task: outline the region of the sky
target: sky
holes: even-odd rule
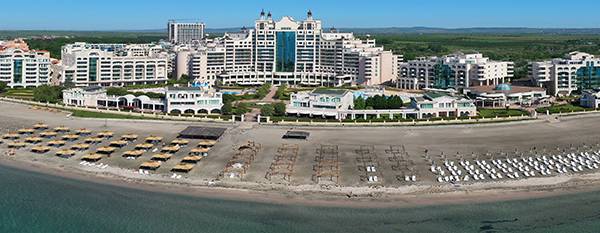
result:
[[[195,19],[206,23],[208,28],[225,28],[251,26],[261,10],[270,11],[276,19],[286,15],[299,19],[304,19],[308,9],[312,10],[315,18],[321,19],[325,27],[352,28],[381,27],[431,27],[454,28],[485,27],[525,27],[548,28],[600,28],[600,17],[598,13],[600,6],[600,0],[409,0],[7,0],[0,3],[0,30],[141,30],[165,28],[168,19]]]

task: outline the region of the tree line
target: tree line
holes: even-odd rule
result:
[[[354,103],[354,109],[360,110],[369,109],[399,109],[403,107],[403,102],[400,97],[396,95],[387,97],[380,95],[376,95],[371,97],[366,98],[366,99],[361,96],[355,98]]]

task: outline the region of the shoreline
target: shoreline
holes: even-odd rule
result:
[[[499,185],[495,187],[485,187],[494,185],[483,183],[460,186],[474,188],[454,191],[446,189],[452,185],[443,185],[438,191],[427,194],[421,193],[388,193],[381,197],[367,197],[361,196],[349,198],[341,193],[324,190],[300,192],[292,190],[283,191],[275,189],[271,191],[243,188],[239,188],[218,186],[196,185],[184,182],[171,182],[122,176],[108,172],[92,172],[75,168],[68,171],[65,166],[57,167],[31,161],[24,161],[12,158],[0,157],[0,165],[16,169],[55,176],[63,178],[149,192],[192,197],[232,201],[251,202],[262,204],[309,206],[314,207],[355,208],[373,209],[378,208],[409,208],[448,205],[477,204],[545,198],[589,192],[600,191],[600,173],[593,173],[582,175],[563,177],[561,181],[538,185],[516,185],[520,181],[510,182],[502,182],[507,185]],[[415,185],[421,191],[434,188],[436,186]],[[534,178],[548,182],[554,178]],[[520,180],[524,183],[536,183],[531,180]],[[385,188],[389,189],[402,190],[399,188]]]

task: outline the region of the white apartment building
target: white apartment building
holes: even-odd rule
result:
[[[493,61],[479,53],[471,54],[459,54],[461,53],[439,57],[419,58],[398,64],[398,79],[397,84],[399,88],[410,89],[436,88],[441,89],[452,88],[456,89],[474,86],[479,86],[498,85],[506,82],[514,76],[514,62]]]
[[[328,89],[316,89],[310,92],[303,92],[291,94],[290,98],[291,100],[286,109],[286,113],[299,116],[303,115],[311,117],[315,116],[328,117],[334,117],[338,119],[346,116],[340,116],[339,112],[351,109],[354,107],[354,96],[352,92],[346,90]]]
[[[213,40],[204,40],[202,46],[179,54],[177,61],[181,61],[183,65],[177,64],[179,74],[191,74],[192,77],[201,81],[211,83],[220,78],[223,84],[250,85],[258,85],[263,83],[318,86],[335,86],[359,84],[375,85],[394,80],[396,76],[396,66],[398,57],[380,47],[376,46],[375,41],[370,39],[362,40],[357,38],[351,33],[339,33],[334,29],[328,32],[323,31],[321,21],[313,18],[312,13],[308,12],[306,19],[299,21],[287,16],[278,21],[273,20],[272,15],[263,11],[255,22],[254,29],[244,29],[237,33],[227,33],[224,37]]]
[[[9,88],[22,87],[35,87],[50,83],[50,79],[51,73],[50,69],[51,63],[49,55],[47,52],[41,51],[42,52],[25,50],[17,48],[7,48],[9,49],[0,50],[0,82],[6,83]]]
[[[169,113],[190,114],[198,114],[221,113],[221,109],[223,105],[222,98],[222,93],[213,91],[213,90],[194,87],[167,87],[165,94],[165,101],[166,107],[165,111]]]
[[[530,78],[537,86],[546,88],[551,95],[558,96],[571,95],[574,91],[581,92],[588,89],[600,88],[600,59],[590,54],[579,52],[571,52],[563,58],[558,58],[546,61],[536,62],[529,62],[528,73]]]
[[[441,92],[427,92],[421,97],[416,97],[411,99],[411,108],[415,109],[418,113],[418,118],[421,119],[444,117],[462,117],[477,116],[477,110],[473,101],[459,96],[454,96]]]
[[[150,44],[133,44],[129,45],[121,44],[98,44],[76,43],[63,46],[62,51],[62,62],[63,68],[61,72],[62,82],[69,81],[73,82],[77,86],[122,86],[140,84],[152,84],[165,83],[168,79],[168,55],[161,46]]]
[[[167,24],[169,41],[173,44],[190,44],[196,42],[200,42],[204,38],[205,30],[205,24],[200,22],[186,23],[181,22],[177,22],[173,20],[169,20],[168,25]]]
[[[584,90],[582,93],[580,100],[580,105],[587,108],[592,108],[596,109],[600,108],[600,91],[599,89],[595,89],[593,90]]]
[[[97,108],[114,109],[121,109],[151,112],[163,112],[175,114],[199,114],[220,113],[223,104],[222,99],[222,93],[216,92],[210,89],[194,87],[169,87],[160,92],[164,94],[165,98],[151,98],[145,95],[141,95],[137,96],[130,94],[122,96],[114,96],[108,95],[105,88],[98,86],[90,86],[88,87],[79,87],[63,90],[63,104],[68,105]]]

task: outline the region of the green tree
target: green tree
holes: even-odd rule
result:
[[[258,88],[257,87],[256,94],[259,99],[260,99],[264,98],[269,92],[272,84],[266,83],[264,84]]]
[[[7,84],[4,82],[0,82],[0,93],[6,92],[5,91],[7,88]]]
[[[107,95],[122,96],[129,94],[128,90],[124,88],[118,87],[111,87],[107,89]]]
[[[354,109],[361,110],[367,109],[366,108],[366,103],[365,99],[361,96],[357,97],[354,101]]]
[[[286,104],[282,102],[279,102],[274,104],[274,114],[277,116],[282,116],[286,115]]]
[[[279,86],[276,92],[275,97],[280,100],[284,100],[289,99],[289,96],[287,94],[287,85],[285,84]]]
[[[262,117],[263,116],[272,116],[274,113],[274,109],[273,105],[269,104],[264,104],[266,105],[262,105],[260,109]]]
[[[394,96],[388,97],[387,100],[387,107],[390,109],[399,109],[403,107],[403,102],[401,98],[399,96],[395,95]]]
[[[233,109],[232,104],[231,102],[224,102],[222,107],[221,110],[222,114],[225,115],[231,115],[233,113]]]
[[[55,86],[43,85],[38,87],[34,88],[33,93],[33,98],[35,101],[44,102],[55,103],[59,102],[62,98],[62,88]]]

